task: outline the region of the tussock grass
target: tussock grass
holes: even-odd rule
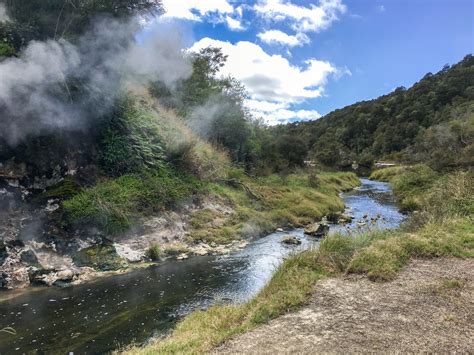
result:
[[[270,232],[279,227],[300,227],[320,219],[326,215],[343,209],[344,205],[337,193],[350,189],[358,185],[359,181],[353,173],[322,173],[318,175],[319,182],[318,187],[312,187],[309,178],[310,174],[305,171],[298,171],[285,177],[274,175],[262,178],[250,178],[233,168],[229,173],[229,178],[238,179],[244,183],[261,198],[257,200],[248,195],[243,189],[227,186],[223,184],[212,184],[208,187],[217,200],[224,199],[235,209],[235,213],[228,215],[224,211],[212,210],[203,210],[195,212],[191,218],[191,241],[201,241],[221,243],[240,238],[256,236]]]
[[[154,261],[156,261],[160,260],[163,255],[163,252],[160,246],[155,244],[151,246],[150,246],[147,251],[146,253],[147,257]]]
[[[223,150],[214,146],[200,137],[192,131],[174,111],[167,109],[150,99],[148,103],[155,121],[160,128],[160,137],[164,144],[168,161],[175,165],[181,170],[190,172],[197,176],[203,180],[209,180],[213,181],[225,177],[227,171],[231,165],[230,159],[227,153]]]
[[[72,226],[88,225],[97,227],[111,234],[116,234],[127,230],[135,219],[170,206],[180,200],[186,198],[202,188],[202,184],[191,175],[179,173],[166,165],[156,171],[145,171],[139,174],[129,174],[113,179],[105,180],[90,188],[84,190],[62,203],[63,220],[65,224]]]
[[[421,209],[423,205],[423,199],[426,192],[440,179],[440,175],[426,165],[420,165],[391,167],[377,170],[372,173],[370,178],[376,180],[389,182],[392,184],[394,193],[402,211],[409,212]]]

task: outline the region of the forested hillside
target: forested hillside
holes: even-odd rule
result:
[[[393,159],[408,162],[425,162],[438,169],[460,166],[472,166],[474,153],[474,56],[468,55],[460,62],[452,66],[447,65],[439,72],[435,74],[428,73],[417,83],[408,89],[401,87],[391,93],[369,101],[360,102],[335,111],[314,122],[297,123],[275,128],[274,133],[281,139],[297,141],[308,149],[308,159],[318,160],[325,165],[342,168],[348,168],[354,160],[369,167],[375,159]]]

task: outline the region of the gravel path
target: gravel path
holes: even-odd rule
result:
[[[360,276],[352,276],[345,278],[327,279],[317,284],[312,301],[299,311],[278,318],[250,332],[237,337],[215,350],[219,353],[256,353],[260,354],[305,353],[328,353],[395,352],[399,353],[412,352],[429,352],[444,353],[449,352],[474,353],[474,259],[445,259],[414,260],[402,271],[394,281],[387,283],[373,283]]]

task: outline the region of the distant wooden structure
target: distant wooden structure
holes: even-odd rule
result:
[[[387,162],[375,162],[374,166],[379,169],[390,167],[396,166],[399,164]]]

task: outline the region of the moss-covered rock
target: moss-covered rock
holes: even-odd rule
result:
[[[115,247],[112,245],[96,245],[81,250],[74,254],[73,259],[74,263],[79,266],[88,266],[93,268],[99,271],[106,271],[117,270],[122,269],[127,267],[126,261],[119,256],[116,251]]]

